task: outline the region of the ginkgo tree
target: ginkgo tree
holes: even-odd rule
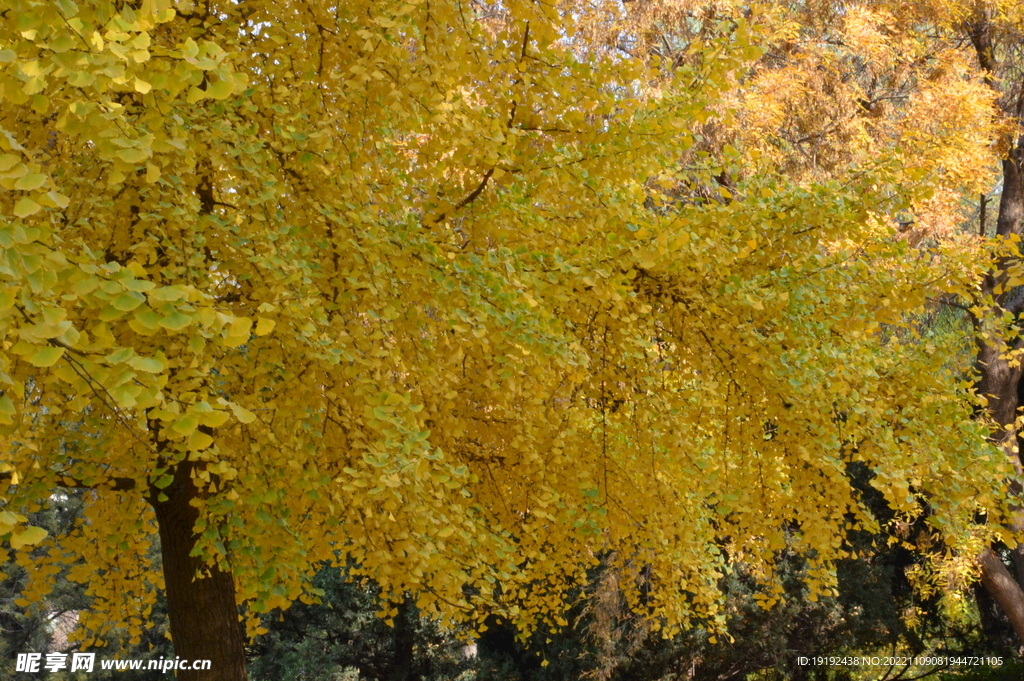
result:
[[[954,248],[943,258],[920,257],[892,233],[889,216],[904,167],[894,160],[838,182],[797,183],[774,171],[747,178],[718,200],[665,202],[652,186],[714,175],[716,168],[679,168],[695,149],[694,133],[729,92],[731,73],[762,54],[756,12],[690,48],[701,59],[675,64],[600,53],[573,39],[573,17],[602,8],[509,2],[140,2],[8,0],[0,14],[0,202],[0,360],[3,532],[16,559],[35,576],[25,600],[45,598],[49,576],[67,568],[93,600],[78,632],[82,646],[100,645],[113,627],[137,637],[159,590],[165,591],[176,654],[213,661],[211,671],[179,671],[187,679],[244,679],[244,633],[259,634],[257,614],[317,595],[309,576],[323,563],[350,564],[381,587],[386,619],[406,597],[437,619],[471,624],[497,612],[528,631],[541,622],[563,624],[564,596],[601,559],[620,572],[629,603],[667,633],[698,623],[716,629],[723,621],[716,584],[727,561],[742,558],[762,579],[765,605],[779,596],[770,568],[784,546],[807,554],[814,592],[830,591],[849,529],[873,526],[845,470],[862,460],[894,510],[912,517],[928,497],[931,523],[967,551],[1000,533],[1006,461],[973,418],[970,386],[948,370],[944,348],[903,343],[887,331],[925,304],[927,290],[961,291],[977,266]],[[28,520],[60,489],[85,488],[83,520],[60,536],[44,537]],[[158,540],[162,571],[145,559]],[[979,512],[996,520],[984,528],[972,522]]]
[[[704,150],[721,157],[732,146],[742,149],[748,164],[732,172],[741,175],[772,169],[801,184],[828,179],[843,182],[880,163],[891,164],[892,192],[909,200],[900,213],[894,212],[903,238],[925,250],[937,243],[974,255],[979,264],[962,272],[975,280],[952,299],[939,288],[929,293],[934,305],[960,307],[968,324],[960,335],[973,346],[975,387],[984,407],[976,413],[990,426],[990,439],[1001,445],[1015,473],[1004,482],[1016,491],[1021,484],[1019,424],[1021,364],[1020,313],[1024,310],[1019,243],[1024,213],[1024,176],[1021,172],[1022,55],[1020,50],[1024,19],[1020,4],[998,0],[968,3],[929,0],[922,2],[854,2],[774,3],[761,24],[770,46],[762,58],[733,83],[716,107],[720,114],[706,130]],[[685,47],[701,40],[716,23],[747,12],[747,3],[654,0],[630,4],[613,31],[599,21],[587,28],[615,50],[685,62],[702,58]],[[1024,550],[1017,537],[1005,536],[1014,556],[1016,580],[990,549],[980,552],[981,579],[1024,641]],[[1018,515],[1006,528],[1018,532],[1024,525]],[[950,354],[951,364],[963,364],[964,352]]]

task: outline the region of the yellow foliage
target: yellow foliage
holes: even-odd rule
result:
[[[721,624],[717,583],[728,551],[768,567],[785,528],[801,528],[794,547],[816,556],[809,573],[815,591],[829,591],[848,529],[872,523],[844,472],[850,461],[864,461],[894,508],[915,514],[923,494],[950,537],[964,536],[980,508],[999,514],[1001,458],[982,459],[985,430],[971,419],[970,391],[945,365],[944,353],[894,341],[885,331],[925,307],[928,285],[959,292],[977,271],[968,253],[920,258],[885,225],[890,188],[913,177],[913,200],[940,201],[947,177],[966,183],[948,130],[988,135],[977,108],[954,110],[978,91],[951,55],[947,72],[916,89],[904,113],[930,117],[915,128],[851,116],[864,85],[842,82],[835,59],[796,52],[781,70],[759,66],[741,88],[737,69],[764,52],[750,23],[734,17],[702,37],[672,69],[571,44],[566,23],[549,4],[512,0],[484,20],[464,2],[220,3],[206,16],[157,0],[135,9],[102,0],[12,1],[0,21],[0,182],[0,374],[4,504],[23,513],[39,508],[59,486],[90,486],[83,522],[24,557],[40,564],[71,564],[95,601],[84,624],[98,639],[119,622],[135,633],[162,580],[143,559],[157,529],[150,505],[184,461],[195,465],[198,551],[208,563],[231,569],[240,599],[256,614],[305,596],[312,567],[351,560],[393,600],[411,591],[424,611],[451,622],[498,610],[528,630],[542,620],[558,622],[566,594],[602,556],[616,555],[630,605],[660,619],[665,633],[698,621]],[[660,176],[684,183],[678,159],[694,157],[692,132],[716,125],[742,149],[760,149],[766,170],[738,180],[724,200],[651,207],[647,180]],[[903,64],[908,49],[881,41],[888,15],[868,13],[850,18],[852,49]],[[772,170],[790,166],[784,131],[820,139],[820,153],[793,182]],[[879,160],[824,183],[819,169]],[[844,91],[819,108],[806,104],[828,88]],[[737,110],[725,123],[707,123],[713,108]],[[949,163],[940,177],[913,175],[935,163]]]

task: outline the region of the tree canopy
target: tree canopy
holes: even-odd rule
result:
[[[0,424],[4,536],[36,577],[29,598],[44,597],[48,575],[67,564],[94,600],[85,628],[97,643],[111,626],[138,636],[157,589],[167,589],[172,634],[180,655],[228,659],[203,640],[229,627],[243,604],[254,635],[259,613],[318,596],[310,581],[316,565],[353,563],[394,604],[408,596],[425,612],[452,623],[501,613],[524,629],[562,621],[565,594],[602,559],[619,569],[629,604],[665,630],[724,622],[717,585],[725,561],[743,559],[760,579],[766,608],[783,592],[771,569],[784,546],[807,555],[812,590],[831,594],[849,530],[874,524],[846,468],[863,461],[890,507],[908,519],[924,512],[955,555],[973,556],[1004,530],[1007,459],[988,441],[988,423],[976,418],[971,379],[953,361],[962,338],[921,338],[914,320],[936,297],[971,291],[990,260],[977,243],[948,238],[923,251],[895,233],[900,214],[962,188],[965,171],[944,164],[987,133],[992,96],[956,66],[911,93],[904,117],[922,124],[895,134],[892,120],[837,121],[852,144],[794,172],[784,143],[756,126],[808,126],[822,114],[800,103],[834,82],[828,65],[862,56],[817,56],[803,82],[782,70],[749,70],[779,42],[778,15],[763,10],[694,14],[666,51],[609,48],[591,37],[621,25],[642,45],[645,24],[602,3],[415,1],[142,2],[9,0],[0,15],[0,279]],[[84,519],[60,536],[44,537],[24,523],[62,489],[84,488]],[[163,574],[142,559],[159,536]],[[221,615],[202,627],[188,619],[201,606]],[[854,51],[878,49],[866,28]],[[949,108],[958,96],[977,105],[959,114]]]

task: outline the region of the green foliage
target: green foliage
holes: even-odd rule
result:
[[[314,587],[323,591],[320,604],[297,603],[283,612],[272,612],[261,618],[261,627],[268,631],[255,639],[248,650],[250,676],[255,681],[275,681],[282,679],[301,681],[334,681],[352,669],[357,670],[359,681],[445,681],[457,678],[468,665],[462,651],[464,644],[438,628],[437,624],[422,616],[412,603],[401,603],[390,627],[380,616],[379,590],[347,579],[346,574],[335,569],[326,568],[319,571],[313,581]]]

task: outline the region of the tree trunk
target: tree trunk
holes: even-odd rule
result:
[[[1000,356],[1006,353],[997,343],[981,337],[977,338],[977,350],[975,369],[978,373],[977,393],[985,398],[987,415],[1002,428],[1015,422],[1018,404],[1018,385],[1022,371],[1022,366],[1011,366],[1007,360]],[[1012,430],[1004,430],[993,434],[992,439],[996,444],[1006,447],[1010,456],[1015,434]],[[993,316],[999,312],[994,311]]]
[[[398,606],[399,613],[394,617],[394,638],[395,644],[393,670],[393,681],[415,681],[419,676],[415,671],[415,657],[414,652],[416,619],[418,615],[409,597]]]
[[[977,390],[987,401],[986,412],[999,428],[993,435],[992,440],[1003,449],[1015,470],[1015,479],[1010,481],[1011,489],[1019,492],[1024,476],[1018,444],[1016,421],[1020,404],[1022,366],[1013,366],[1004,358],[1006,351],[997,340],[985,338],[985,320],[975,318],[975,328],[979,333],[975,366],[979,376]],[[1018,547],[1013,554],[1016,579],[990,549],[980,556],[982,571],[982,584],[1008,618],[1020,642],[1024,643],[1024,592],[1020,585],[1024,580],[1024,547]],[[1018,144],[1013,146],[1003,164],[1003,191],[1000,202],[996,233],[1003,237],[1020,232],[1024,215],[1024,175],[1021,171],[1021,163],[1024,158],[1024,146]],[[983,280],[981,294],[992,296],[995,308],[989,311],[992,319],[1000,317],[1005,309],[1016,315],[1022,308],[1020,297],[1009,291],[997,292],[997,287],[1005,278],[1001,262]],[[1011,528],[1019,532],[1024,528],[1024,509],[1017,508],[1017,517],[1011,520]]]
[[[180,669],[176,671],[177,679],[184,681],[246,681],[244,635],[237,608],[232,574],[206,565],[202,560],[190,555],[196,543],[196,536],[193,531],[199,512],[190,502],[198,497],[198,491],[191,478],[192,464],[185,462],[177,466],[172,484],[163,490],[166,500],[159,501],[159,490],[152,490],[149,501],[153,505],[159,526],[166,594],[171,633],[176,656],[191,663],[198,660],[210,660],[209,669]]]
[[[991,438],[1005,451],[1017,474],[1010,484],[1018,492],[1024,479],[1017,443],[1016,420],[1020,400],[1021,366],[1012,367],[1000,355],[1004,353],[998,342],[985,338],[987,319],[974,317],[978,351],[975,366],[979,376],[978,391],[987,401],[987,413],[1000,428]],[[1019,585],[1024,582],[1024,550],[1018,548],[1013,555],[1018,582],[991,550],[986,550],[980,557],[983,585],[1010,620],[1020,642],[1024,643],[1024,592]],[[1006,157],[1002,160],[1003,184],[995,230],[998,238],[1020,233],[1024,216],[1024,140],[1012,139]],[[987,85],[1000,95],[1000,105],[1004,113],[1019,121],[1023,103],[1019,97],[1016,102],[1008,101],[1006,94],[999,91],[998,78],[1000,68],[994,45],[991,10],[979,4],[974,17],[966,28]],[[1019,297],[999,288],[1005,281],[1005,263],[1000,262],[982,279],[981,297],[992,296],[993,308],[988,311],[989,319],[998,319],[1006,310],[1016,315],[1024,309]],[[1024,509],[1017,509],[1017,517],[1011,520],[1012,529],[1019,531],[1024,528]],[[980,232],[984,237],[984,218]]]
[[[1024,641],[1024,592],[1000,559],[990,549],[986,549],[980,556],[980,561],[982,568],[982,582],[988,592],[999,605],[1001,609],[1007,617],[1019,640]]]
[[[1002,163],[1003,175],[1003,188],[1000,200],[996,234],[1003,236],[1019,233],[1024,219],[1024,139],[1013,145]]]

